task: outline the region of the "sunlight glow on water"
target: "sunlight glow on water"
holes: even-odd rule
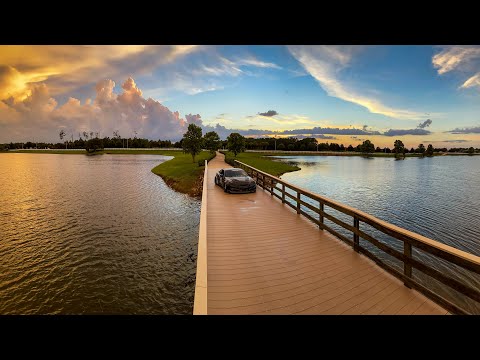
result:
[[[0,154],[0,314],[191,314],[193,309],[200,202],[170,189],[151,169],[171,157],[152,155],[107,155],[97,156],[38,154]]]

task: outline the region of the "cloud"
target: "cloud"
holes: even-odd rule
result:
[[[432,57],[432,63],[434,67],[440,75],[444,74],[451,71],[456,70],[463,68],[468,68],[472,66],[474,61],[480,58],[480,46],[446,46],[438,53]]]
[[[474,86],[480,87],[480,72],[478,72],[478,73],[472,76],[463,83],[460,87],[461,88],[467,88],[476,87]]]
[[[65,129],[68,135],[73,134],[75,138],[79,132],[86,131],[100,132],[100,136],[111,136],[114,130],[118,130],[123,137],[130,137],[135,131],[141,136],[153,139],[169,139],[176,140],[182,137],[188,123],[202,124],[201,116],[189,114],[183,120],[177,111],[173,112],[159,102],[151,98],[144,98],[141,91],[137,86],[133,78],[128,78],[122,85],[122,92],[117,95],[114,91],[116,84],[112,79],[100,80],[95,86],[96,95],[93,100],[88,99],[82,104],[80,100],[72,97],[60,107],[56,100],[52,97],[47,84],[37,84],[32,86],[31,94],[21,101],[13,98],[0,102],[0,141],[24,141],[33,134],[38,141],[59,141],[58,132],[60,128]]]
[[[472,141],[470,140],[459,139],[457,140],[445,140],[439,142],[455,143],[462,143]]]
[[[463,74],[470,73],[470,77],[464,81],[462,85],[459,86],[459,89],[466,89],[476,87],[480,87],[480,73],[478,70],[480,66],[480,46],[476,45],[472,46],[465,46],[445,46],[440,52],[433,56],[432,61],[433,65],[437,70],[439,75],[442,75],[448,72],[455,71]]]
[[[349,128],[344,129],[338,128],[334,128],[324,127],[326,128],[319,127],[315,127],[311,129],[301,129],[287,130],[283,131],[283,134],[320,134],[343,135],[382,135],[377,131],[366,131],[361,129]]]
[[[21,101],[30,94],[32,85],[44,82],[48,85],[49,90],[52,95],[58,95],[94,84],[99,73],[106,78],[124,78],[133,73],[137,75],[147,73],[159,67],[173,62],[177,59],[202,48],[194,45],[169,45],[165,46],[143,45],[109,45],[81,46],[77,45],[33,46],[14,45],[10,46],[0,46],[0,64],[9,64],[0,66],[0,100],[13,96]]]
[[[279,114],[278,113],[278,112],[274,110],[269,110],[269,111],[262,113],[258,113],[258,115],[267,117],[271,117]]]
[[[302,139],[309,138],[326,139],[335,139],[337,138],[333,136],[329,136],[321,134],[312,134],[310,135],[301,135],[289,136],[289,138],[293,138]]]
[[[320,46],[287,46],[290,52],[302,65],[309,74],[316,79],[322,88],[326,91],[328,95],[362,106],[372,113],[381,114],[393,118],[410,120],[423,118],[424,114],[419,112],[403,109],[393,108],[383,104],[379,100],[362,95],[348,86],[346,83],[341,80],[339,75],[341,70],[349,66],[355,56],[362,48],[359,46],[339,46],[324,45]]]
[[[476,134],[480,133],[480,126],[479,127],[475,127],[457,128],[454,129],[446,132],[456,134]]]
[[[430,131],[423,129],[418,128],[416,129],[405,129],[407,130],[399,129],[391,129],[383,133],[384,136],[394,136],[415,135],[430,135],[431,133]]]
[[[429,127],[432,123],[432,120],[428,119],[418,125],[417,128],[424,129],[425,127]]]
[[[215,47],[211,46],[202,46],[194,58],[190,57],[170,65],[162,71],[155,74],[155,82],[150,83],[154,88],[149,88],[148,93],[152,95],[163,95],[168,92],[176,91],[180,91],[189,95],[196,95],[205,92],[221,90],[232,85],[232,80],[245,76],[253,76],[257,75],[252,69],[281,69],[281,67],[273,63],[263,61],[252,56],[240,57],[234,59],[230,59],[219,53]]]
[[[192,74],[199,76],[209,75],[210,76],[222,76],[226,75],[234,77],[248,73],[241,69],[243,67],[251,67],[264,68],[281,69],[281,67],[276,64],[262,61],[251,56],[234,60],[229,59],[222,56],[215,56],[213,60],[210,58],[207,65],[203,63],[191,70]]]
[[[274,63],[264,62],[257,59],[253,57],[248,58],[242,59],[236,62],[239,65],[253,66],[255,67],[264,68],[281,69],[283,68]]]
[[[198,114],[194,115],[190,114],[184,116],[189,124],[194,124],[198,126],[202,126],[203,124],[203,122],[200,115]]]

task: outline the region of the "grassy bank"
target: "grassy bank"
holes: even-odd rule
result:
[[[197,161],[211,160],[216,154],[211,154],[207,151],[202,151],[195,159],[195,163],[193,163],[191,155],[178,151],[158,151],[163,155],[175,156],[174,158],[159,165],[152,169],[152,172],[162,177],[167,184],[175,190],[189,195],[195,197],[201,196],[203,178],[204,166],[199,166]],[[148,154],[153,153],[150,150]]]
[[[229,152],[221,152],[225,154],[226,162],[231,164],[233,167],[233,159],[237,160],[277,177],[287,172],[297,171],[301,169],[297,166],[293,166],[283,162],[274,161],[265,156],[267,155],[271,155],[271,153],[258,153],[246,152],[238,154],[236,158],[234,157],[233,153]],[[276,156],[285,154],[283,153],[275,153]],[[291,153],[284,153],[289,155]]]

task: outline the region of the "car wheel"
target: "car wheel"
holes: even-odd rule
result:
[[[215,177],[214,181],[215,185],[218,185],[217,177]]]

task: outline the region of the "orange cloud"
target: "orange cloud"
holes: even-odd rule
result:
[[[172,62],[176,59],[200,48],[192,45],[169,46],[133,45],[107,45],[97,46],[59,45],[49,46],[37,45],[33,46],[15,45],[0,46],[0,64],[6,64],[0,66],[0,100],[13,96],[20,99],[24,99],[29,95],[33,84],[46,81],[52,94],[59,94],[76,88],[90,82],[101,74],[107,78],[120,77],[125,77],[132,73],[145,73],[156,67]]]

